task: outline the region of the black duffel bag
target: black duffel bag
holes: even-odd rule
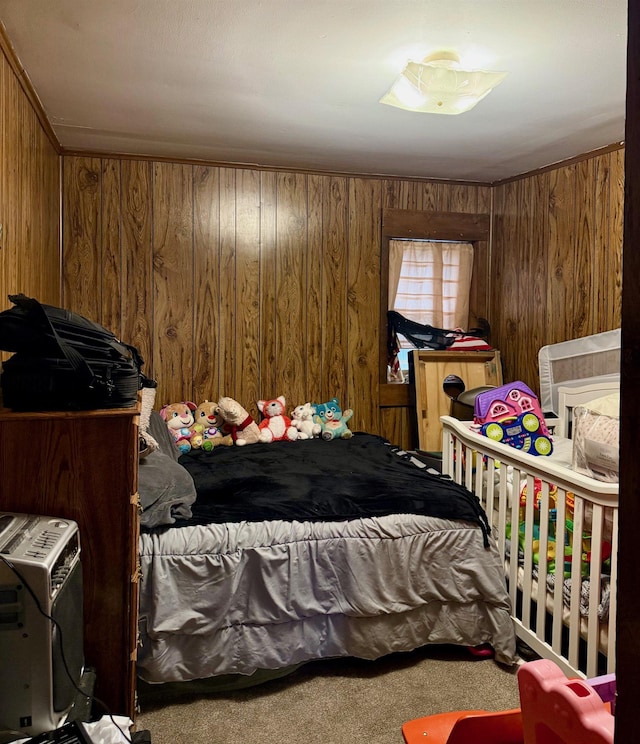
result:
[[[0,313],[0,349],[16,353],[3,363],[0,379],[4,406],[17,411],[60,410],[84,410],[135,406],[144,378],[141,372],[143,360],[136,348],[118,340],[114,334],[98,324],[68,310],[40,303],[36,300],[21,294],[8,296],[14,307]]]

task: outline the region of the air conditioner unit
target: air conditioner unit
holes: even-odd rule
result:
[[[82,571],[80,559],[80,542],[77,524],[71,520],[45,516],[0,512],[0,730],[20,730],[31,736],[59,727],[66,719],[81,680],[84,665]]]

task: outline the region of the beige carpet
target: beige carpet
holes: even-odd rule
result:
[[[349,659],[311,662],[286,677],[253,687],[225,693],[180,692],[142,685],[139,692],[141,709],[135,728],[150,730],[152,744],[355,744],[402,744],[401,724],[408,720],[433,713],[472,708],[496,710],[520,707],[515,669],[507,669],[490,660],[473,660],[465,650],[451,647],[427,647],[407,654],[397,654],[374,661]]]

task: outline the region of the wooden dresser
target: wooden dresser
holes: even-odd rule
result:
[[[79,524],[84,600],[84,648],[86,665],[97,669],[95,696],[105,703],[113,714],[134,718],[138,591],[138,546],[139,524],[137,485],[138,471],[138,407],[131,408],[75,412],[16,413],[0,408],[0,510],[56,516],[72,519]]]

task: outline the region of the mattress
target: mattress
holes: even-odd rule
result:
[[[178,463],[192,479],[198,497],[178,514],[175,509],[177,494],[171,493],[171,521],[164,525],[144,526],[140,539],[140,645],[137,662],[138,675],[148,683],[182,682],[232,675],[251,675],[294,667],[308,660],[350,655],[370,660],[395,651],[408,651],[429,643],[468,645],[492,644],[498,660],[509,665],[515,661],[515,632],[510,618],[511,608],[498,551],[490,535],[487,517],[474,494],[378,437],[357,431],[349,440],[286,442],[214,449],[210,454],[197,451],[181,456]]]

